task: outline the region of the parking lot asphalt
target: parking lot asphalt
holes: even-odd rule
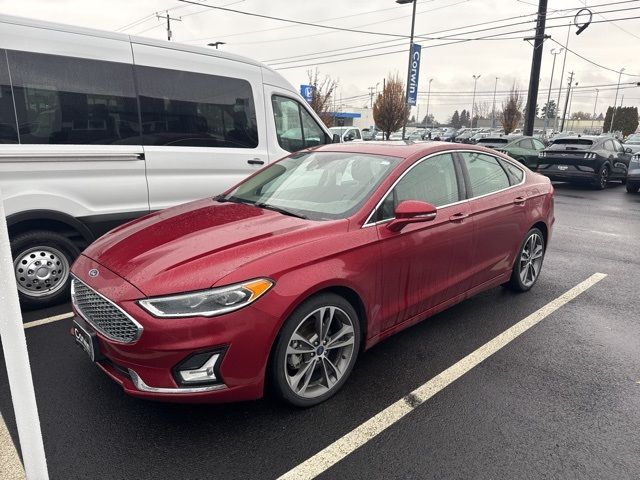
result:
[[[523,478],[640,478],[640,296],[637,292],[640,284],[640,195],[629,195],[617,183],[600,192],[558,183],[556,187],[556,224],[540,280],[531,292],[520,295],[498,288],[485,292],[385,341],[361,356],[345,388],[329,401],[309,410],[292,409],[268,397],[260,401],[225,405],[179,405],[148,402],[126,397],[118,386],[94,367],[69,336],[69,319],[27,329],[26,333],[51,479],[215,479],[278,478],[512,326],[595,273],[606,273],[607,277],[552,314],[319,476],[326,479]],[[0,369],[0,410],[17,445],[17,437],[3,360]],[[24,314],[26,322],[70,311],[69,305]]]

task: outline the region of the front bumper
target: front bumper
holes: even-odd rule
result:
[[[141,398],[177,402],[221,402],[247,400],[260,398],[263,392],[265,372],[271,346],[279,326],[279,318],[256,308],[260,301],[243,309],[217,317],[201,317],[170,319],[161,319],[151,316],[135,302],[145,296],[125,280],[85,256],[81,256],[74,265],[73,274],[94,290],[105,296],[144,327],[142,335],[132,343],[122,343],[111,340],[94,328],[101,356],[96,361],[97,366],[121,386],[127,394]],[[202,385],[180,385],[177,380],[176,367],[196,352],[220,352],[220,358],[216,363],[217,383]],[[92,279],[84,273],[97,268],[101,274]]]

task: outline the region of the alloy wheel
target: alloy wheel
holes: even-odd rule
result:
[[[541,236],[537,233],[533,233],[527,240],[522,250],[520,258],[520,269],[519,271],[520,279],[523,285],[528,288],[534,284],[540,272],[542,265],[544,253],[543,241]]]
[[[305,399],[315,398],[324,394],[333,389],[347,372],[355,351],[355,333],[353,320],[343,309],[333,306],[323,306],[315,310],[305,317],[297,326],[287,344],[284,371],[287,383],[292,392]]]
[[[607,167],[605,167],[601,170],[600,177],[600,185],[601,189],[602,189],[606,188],[608,181],[609,172]]]

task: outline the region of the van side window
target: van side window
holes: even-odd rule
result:
[[[258,134],[255,105],[250,83],[246,80],[213,75],[143,66],[135,66],[138,84],[142,121],[143,145],[152,145],[239,148],[256,148],[258,144]]]
[[[277,136],[279,145],[285,150],[293,152],[306,148],[323,144],[329,143],[328,138],[324,131],[307,111],[307,110],[296,101],[292,99],[280,96],[272,96],[272,103]]]
[[[132,67],[128,64],[8,50],[7,55],[15,100],[21,144],[140,144],[139,121]]]
[[[13,102],[13,98],[7,66],[6,54],[5,50],[0,49],[0,144],[14,143],[18,143],[18,137],[15,113]]]

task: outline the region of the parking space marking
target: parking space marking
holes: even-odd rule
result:
[[[394,424],[466,373],[566,304],[606,277],[602,272],[595,274],[520,321],[416,389],[337,440],[313,456],[281,476],[278,480],[299,480],[312,479],[321,474]]]
[[[24,323],[24,328],[27,329],[42,325],[51,323],[71,318],[75,315],[71,312],[62,314],[42,319]]]
[[[0,412],[0,470],[3,480],[25,480],[25,472],[19,458],[18,454],[3,418]]]

